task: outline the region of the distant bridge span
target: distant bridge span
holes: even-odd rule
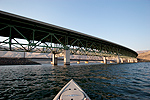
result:
[[[105,56],[104,57],[110,56],[129,57],[135,58],[139,55],[136,52],[128,48],[115,43],[110,42],[99,38],[82,33],[68,29],[50,24],[43,22],[24,17],[9,13],[8,12],[0,11],[0,36],[5,38],[4,40],[0,40],[0,50],[9,51],[33,52],[54,53],[59,53],[63,52],[67,57],[68,53],[67,54],[66,51],[68,52],[69,49],[69,56],[71,52],[71,54],[82,55]],[[21,42],[21,40],[23,41],[25,42]]]

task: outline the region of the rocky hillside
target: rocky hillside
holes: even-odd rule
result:
[[[0,57],[9,58],[24,58],[24,57],[25,56],[25,58],[48,58],[52,58],[52,54],[50,53],[39,53],[25,52],[25,55],[24,54],[24,52],[20,52],[6,51],[0,51]],[[91,56],[88,56],[88,57],[84,55],[70,55],[70,59],[92,59],[96,60],[100,59],[101,61],[102,57],[94,56],[95,57]],[[58,56],[56,57],[62,58],[64,57]]]
[[[138,57],[136,57],[140,59],[149,60],[150,62],[150,50],[145,50],[143,51],[139,51],[138,53]]]
[[[50,58],[53,56],[51,54],[45,53],[39,53],[25,52],[25,55],[24,53],[24,52],[20,52],[6,51],[0,51],[0,57],[11,57],[24,58],[24,55],[26,59],[27,58]]]

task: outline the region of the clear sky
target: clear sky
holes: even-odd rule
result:
[[[97,37],[125,46],[136,51],[143,50],[150,50],[150,0],[0,0],[0,10],[16,14],[27,17],[45,22],[63,27],[77,31]]]

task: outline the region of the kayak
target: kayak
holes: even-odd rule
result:
[[[88,96],[80,87],[72,78],[59,92],[55,97],[53,100],[91,100]]]

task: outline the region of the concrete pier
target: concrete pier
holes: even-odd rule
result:
[[[57,54],[53,53],[52,63],[53,65],[57,65],[57,57],[55,55]]]
[[[80,61],[77,61],[77,64],[80,64]]]
[[[106,57],[103,57],[104,64],[107,64],[107,60]]]
[[[138,62],[137,58],[129,58],[128,61],[128,63],[137,63]]]
[[[70,65],[70,50],[64,50],[64,65]]]
[[[84,62],[87,64],[90,62],[86,61]]]
[[[130,59],[128,59],[128,63],[130,63]]]
[[[134,60],[131,58],[130,62],[133,63],[134,63]]]
[[[124,64],[123,58],[120,58],[122,64],[123,62]]]
[[[136,57],[135,59],[135,63],[139,62],[138,61]]]
[[[120,64],[121,61],[119,56],[117,56],[117,64]]]

